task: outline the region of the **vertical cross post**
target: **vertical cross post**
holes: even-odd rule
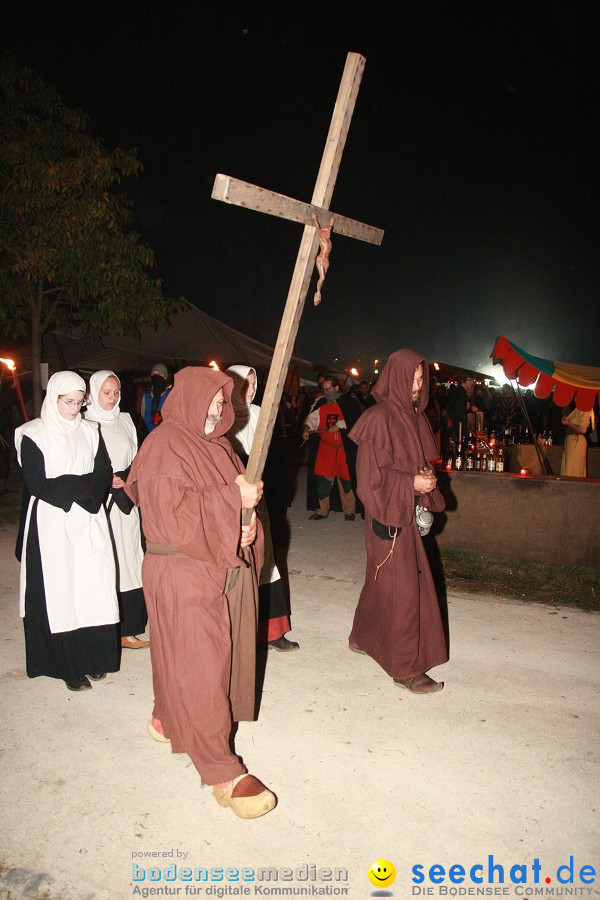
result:
[[[304,222],[304,229],[269,372],[248,464],[246,477],[252,482],[259,480],[263,471],[289,365],[314,265],[319,239],[313,216],[321,214],[324,221],[334,219],[336,234],[344,234],[380,245],[383,235],[383,231],[328,212],[365,64],[365,58],[357,53],[348,53],[310,206],[302,203],[222,175],[217,175],[212,193],[213,198],[259,210],[281,217]],[[244,521],[250,521],[251,511],[245,511]]]

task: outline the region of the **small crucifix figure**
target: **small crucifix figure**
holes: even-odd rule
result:
[[[319,236],[320,252],[315,261],[315,264],[319,275],[314,298],[314,305],[317,306],[321,303],[321,288],[326,276],[329,266],[329,256],[332,248],[331,233],[334,223],[334,218],[331,219],[328,227],[321,228],[317,215],[313,212],[312,216],[316,224]]]

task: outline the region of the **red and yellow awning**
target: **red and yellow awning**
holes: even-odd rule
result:
[[[558,361],[553,361],[531,355],[503,336],[497,339],[491,355],[494,363],[500,363],[503,367],[506,377],[517,382],[522,388],[528,388],[535,384],[534,393],[538,398],[548,398],[551,394],[555,404],[566,408],[574,398],[577,408],[584,411],[593,409],[597,398],[600,394],[600,368],[582,366]]]

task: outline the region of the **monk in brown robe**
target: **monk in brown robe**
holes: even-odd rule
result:
[[[348,436],[358,444],[357,465],[357,490],[365,508],[365,533],[367,560],[365,583],[360,596],[349,641],[350,650],[370,655],[393,678],[394,683],[416,693],[430,693],[443,689],[443,682],[436,682],[426,674],[427,670],[448,661],[448,652],[436,591],[415,515],[416,503],[432,511],[442,511],[445,505],[432,468],[437,452],[430,425],[424,412],[428,401],[428,365],[414,350],[402,349],[391,354],[372,391],[378,403],[363,413]]]
[[[210,368],[186,367],[176,374],[173,388],[162,408],[163,424],[148,435],[132,465],[125,490],[141,509],[147,547],[141,573],[152,635],[151,650],[155,704],[148,730],[157,741],[170,741],[172,752],[187,752],[205,784],[212,785],[216,800],[243,818],[256,818],[273,809],[277,798],[247,770],[230,746],[232,721],[255,719],[255,659],[258,587],[257,572],[262,564],[262,532],[254,514],[250,524],[241,526],[241,508],[254,509],[262,494],[262,481],[252,485],[243,477],[244,467],[225,437],[235,418],[230,401],[233,382],[228,375]],[[228,569],[238,570],[236,583],[226,592]]]

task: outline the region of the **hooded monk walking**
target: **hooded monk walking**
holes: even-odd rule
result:
[[[360,596],[349,641],[350,649],[371,656],[393,679],[395,684],[418,694],[433,693],[443,689],[443,682],[436,682],[426,674],[427,670],[448,661],[447,645],[434,584],[415,514],[416,503],[432,511],[442,511],[445,505],[431,465],[438,453],[425,412],[428,401],[428,365],[414,350],[402,349],[391,354],[372,391],[378,403],[363,413],[348,436],[358,444],[357,465],[358,492],[365,507],[365,535],[367,558],[365,583]]]
[[[148,730],[157,741],[170,741],[173,753],[187,752],[205,784],[212,785],[215,799],[242,818],[257,818],[276,806],[275,795],[250,774],[230,746],[232,721],[255,719],[255,657],[258,585],[257,574],[262,564],[262,532],[254,514],[250,525],[241,525],[241,508],[254,509],[262,494],[262,481],[252,485],[243,476],[244,467],[225,437],[235,418],[230,401],[233,382],[226,374],[209,368],[186,367],[176,374],[173,388],[162,408],[163,423],[149,434],[133,462],[125,490],[141,509],[147,545],[142,574],[152,637],[151,650],[155,704]],[[224,592],[229,568],[239,569],[234,588]]]

